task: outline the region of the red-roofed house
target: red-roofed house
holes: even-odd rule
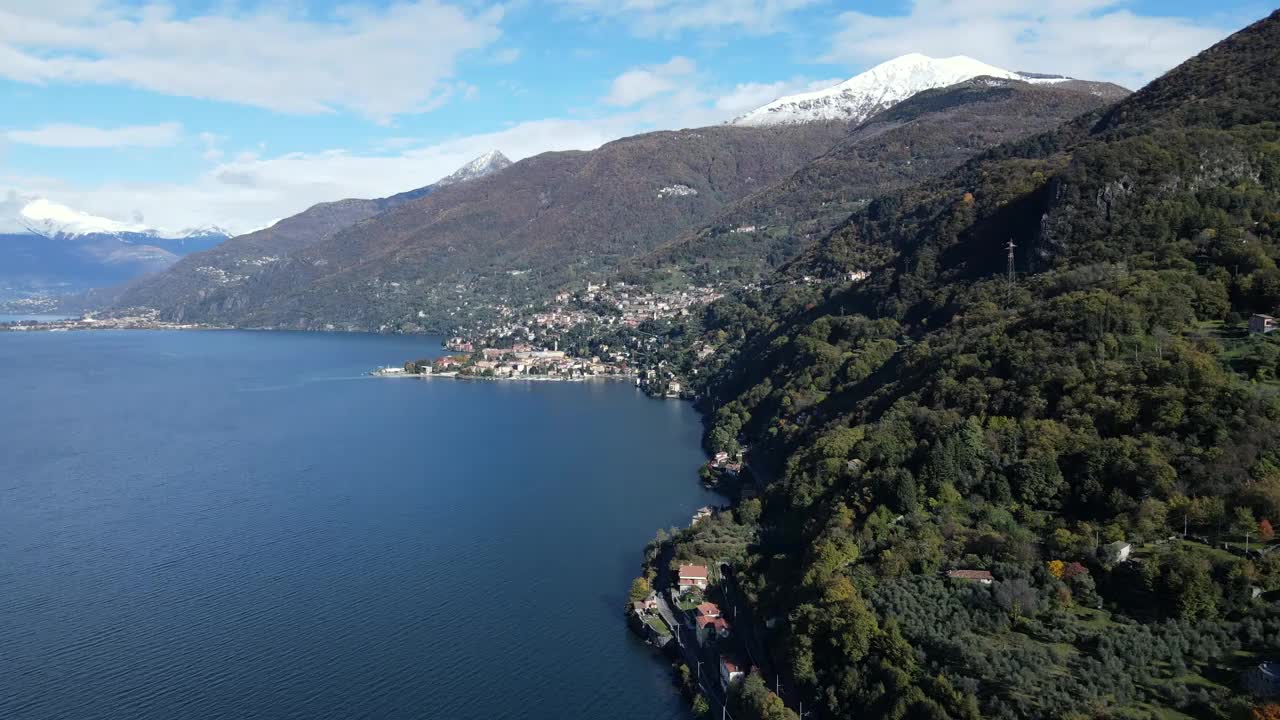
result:
[[[718,618],[722,614],[719,608],[716,604],[709,602],[703,602],[695,608],[695,614],[700,617]]]
[[[959,569],[950,571],[946,574],[949,578],[970,581],[975,581],[984,584],[991,584],[993,581],[993,577],[990,571],[980,570]]]
[[[705,589],[708,583],[708,578],[707,567],[700,565],[680,565],[678,571],[678,586],[680,591],[683,592],[692,588]]]
[[[732,683],[745,677],[745,669],[728,656],[721,655],[720,660],[720,674],[722,687],[726,688]]]
[[[728,638],[730,634],[730,625],[724,618],[720,617],[697,616],[696,621],[697,631],[696,636],[700,645],[705,644],[705,642],[713,637],[720,639]]]

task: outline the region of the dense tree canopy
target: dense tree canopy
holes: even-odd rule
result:
[[[769,641],[803,694],[827,717],[1165,717],[1168,709],[1199,717],[1225,717],[1254,703],[1239,690],[1241,671],[1280,652],[1280,616],[1265,594],[1280,588],[1272,525],[1280,514],[1279,341],[1245,332],[1247,316],[1280,307],[1280,77],[1250,69],[1280,66],[1280,13],[1229,39],[1116,106],[1048,134],[996,148],[939,180],[877,199],[757,292],[723,300],[708,310],[698,331],[727,349],[699,382],[710,412],[709,445],[744,444],[757,475],[772,478],[759,504],[759,536],[743,553],[741,583],[760,613],[779,619]],[[946,578],[953,569],[990,570],[994,583]],[[1007,277],[1007,246],[1012,240],[1016,277]]]

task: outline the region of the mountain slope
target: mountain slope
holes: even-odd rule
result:
[[[181,307],[209,302],[215,304],[210,314],[235,313],[235,301],[219,306],[222,288],[250,282],[252,277],[286,261],[290,255],[330,238],[340,231],[400,205],[421,199],[441,187],[469,182],[500,171],[512,164],[501,152],[493,151],[476,159],[434,184],[380,199],[348,199],[318,204],[260,230],[235,237],[217,247],[189,258],[175,265],[166,272],[143,278],[127,286],[106,291],[107,304],[122,307]]]
[[[792,258],[804,246],[825,235],[872,198],[950,170],[973,155],[1000,143],[1050,129],[1068,120],[1126,96],[1127,91],[1113,84],[1073,81],[1038,86],[1021,81],[985,78],[962,82],[947,88],[923,91],[866,121],[830,150],[790,176],[725,208],[711,223],[663,247],[636,264],[638,269],[675,270],[702,278],[751,278]]]
[[[963,56],[937,59],[913,53],[884,62],[840,84],[821,90],[782,97],[734,119],[732,124],[755,127],[830,120],[858,123],[922,91],[949,86],[983,76],[1037,83],[1063,83],[1069,78],[1040,76],[1009,71]]]
[[[809,709],[830,718],[1243,717],[1267,712],[1241,689],[1248,671],[1280,651],[1280,611],[1253,592],[1280,588],[1280,569],[1270,551],[1271,524],[1280,516],[1279,342],[1243,330],[1242,318],[1280,305],[1280,77],[1263,69],[1280,66],[1280,12],[1202,53],[1115,106],[1042,135],[993,149],[934,181],[881,197],[784,269],[763,292],[719,303],[707,312],[703,338],[729,343],[708,383],[711,449],[751,444],[751,464],[778,473],[760,501],[746,501],[728,522],[747,524],[759,543],[741,549],[737,581],[762,617],[778,618],[766,642]],[[726,556],[724,547],[695,527],[676,537],[674,554],[682,563]],[[1006,278],[1008,242],[1014,243],[1014,281]]]
[[[251,274],[238,272],[213,288],[194,293],[183,289],[172,272],[129,291],[121,303],[157,307],[168,317],[273,327],[390,329],[446,329],[473,311],[542,295],[565,282],[610,271],[624,259],[640,255],[713,216],[723,206],[790,173],[831,146],[848,131],[836,122],[781,128],[718,127],[646,134],[611,142],[594,151],[547,153],[517,163],[495,175],[443,188],[337,232]],[[195,271],[196,259],[179,267]]]

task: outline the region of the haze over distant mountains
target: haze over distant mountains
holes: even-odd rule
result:
[[[170,230],[150,227],[141,222],[125,223],[79,211],[42,198],[11,198],[0,202],[0,301],[35,294],[59,294],[119,283],[142,274],[163,270],[185,255],[214,247],[229,237],[229,232],[215,226]]]
[[[916,54],[893,60],[822,93],[780,99],[727,125],[626,137],[590,151],[544,153],[513,164],[495,152],[480,158],[434,186],[383,199],[322,204],[268,228],[183,260],[167,272],[137,281],[116,295],[116,307],[153,307],[172,320],[308,329],[441,330],[501,306],[533,302],[559,287],[631,269],[695,270],[715,275],[732,263],[739,278],[781,263],[876,194],[942,172],[994,144],[1052,127],[1128,93],[1115,85],[1026,76],[965,58],[932,59]],[[654,263],[644,258],[672,243],[683,244]],[[896,114],[884,110],[917,95]]]
[[[86,213],[42,198],[25,199],[13,198],[0,206],[0,301],[34,295],[65,294],[115,285],[171,267],[186,255],[203,251],[234,258],[232,265],[248,262],[263,262],[262,258],[282,255],[327,237],[335,231],[404,202],[425,196],[434,188],[467,182],[509,166],[512,162],[497,150],[482,155],[435,184],[376,200],[349,199],[320,204],[265,228],[237,237],[234,244],[220,248],[232,233],[215,226],[174,231],[149,227],[142,223],[126,223]]]

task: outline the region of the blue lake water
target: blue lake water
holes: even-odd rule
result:
[[[331,334],[96,331],[0,335],[0,719],[335,718],[686,718],[665,666],[626,630],[620,613],[643,546],[657,527],[685,524],[695,507],[717,500],[697,485],[699,420],[687,403],[648,400],[626,383],[491,383],[361,377],[371,367],[440,353],[434,339]]]

